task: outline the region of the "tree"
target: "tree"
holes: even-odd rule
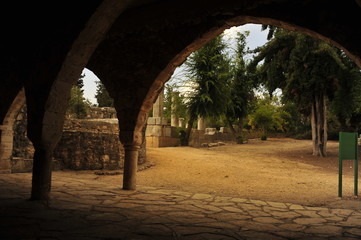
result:
[[[83,82],[83,77],[86,75],[81,75],[81,76],[77,82],[71,89],[71,96],[69,102],[69,106],[68,108],[69,112],[79,119],[83,118],[86,116],[86,112],[90,105],[90,102],[85,99],[83,93],[83,89],[82,89],[84,85]]]
[[[348,79],[344,79],[345,74],[344,70],[348,68],[345,64],[340,50],[323,42],[304,35],[291,32],[281,29],[276,29],[274,33],[274,38],[261,48],[257,49],[258,54],[250,65],[250,69],[254,71],[258,63],[263,60],[264,62],[260,69],[262,78],[265,86],[271,94],[277,88],[281,88],[285,98],[296,102],[299,108],[307,108],[310,116],[311,122],[313,146],[313,154],[317,156],[326,156],[327,132],[327,103],[333,98],[335,91],[339,90],[338,82],[348,81]]]
[[[193,91],[189,94],[187,103],[189,116],[188,124],[188,128],[186,132],[186,142],[188,143],[189,138],[194,121],[196,120],[198,116],[203,117],[214,117],[219,116],[225,113],[227,109],[227,105],[230,101],[229,85],[228,85],[230,77],[229,60],[224,52],[226,46],[223,41],[221,35],[210,41],[200,49],[191,55],[186,62],[186,66],[188,75]]]
[[[262,136],[265,140],[269,131],[280,131],[284,132],[287,128],[289,123],[288,123],[287,119],[290,118],[290,114],[283,109],[279,104],[276,97],[271,98],[263,95],[263,98],[258,99],[254,111],[250,114],[249,118],[249,122],[252,127],[260,129],[262,132]]]
[[[244,119],[247,115],[249,111],[251,101],[254,99],[254,94],[253,90],[257,84],[254,80],[254,77],[250,76],[247,71],[246,64],[244,57],[247,52],[246,45],[246,39],[250,32],[243,33],[238,33],[237,38],[237,45],[236,50],[235,59],[232,66],[232,77],[229,84],[230,94],[230,102],[227,106],[226,117],[228,124],[232,132],[236,135],[237,131],[233,127],[233,122],[238,119],[238,134],[242,134]]]
[[[96,92],[95,97],[96,98],[98,103],[98,107],[114,107],[114,102],[112,98],[110,96],[104,85],[99,81],[97,81],[96,84],[97,84],[97,88]]]
[[[76,84],[76,85],[83,93],[84,81],[85,80],[83,80],[85,76],[85,74],[81,74],[81,75]]]

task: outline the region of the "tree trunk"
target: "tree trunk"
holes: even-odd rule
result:
[[[321,95],[315,96],[314,95],[314,100],[312,105],[311,120],[312,133],[313,149],[313,155],[318,156],[324,157],[328,154],[326,153],[327,139],[327,115],[326,98],[324,93],[319,94]]]
[[[322,96],[323,114],[323,137],[322,135],[323,146],[322,150],[323,154],[322,156],[327,156],[327,149],[328,133],[327,116],[327,109],[326,100],[326,96],[325,92]]]
[[[197,117],[196,118],[196,114],[195,116],[190,116],[190,118],[188,122],[188,125],[186,131],[185,142],[185,146],[188,146],[189,144],[189,140],[190,136],[194,121],[195,121]]]
[[[233,126],[232,122],[229,117],[227,117],[227,121],[233,135],[236,136],[237,133]]]
[[[238,120],[238,133],[239,133],[243,134],[242,133],[244,122],[244,118],[242,117],[241,116]]]
[[[319,151],[318,152],[317,137],[317,126],[316,128],[317,123],[316,110],[316,106],[315,99],[312,103],[311,116],[311,123],[312,135],[313,151],[313,155],[316,156]]]

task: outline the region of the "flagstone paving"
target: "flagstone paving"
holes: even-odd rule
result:
[[[27,200],[30,190],[31,175],[27,173],[23,174],[0,175],[0,239],[56,239],[73,240],[118,239],[141,240],[146,239],[169,240],[202,240],[265,239],[361,239],[361,210],[343,209],[334,209],[323,207],[311,207],[294,204],[218,196],[198,193],[191,193],[143,186],[139,186],[137,191],[122,191],[119,186],[95,179],[94,175],[88,174],[78,175],[78,178],[71,178],[65,173],[55,172],[53,178],[52,197],[47,206],[41,203]]]

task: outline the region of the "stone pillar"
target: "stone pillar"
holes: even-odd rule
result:
[[[136,177],[138,161],[138,157],[140,146],[129,145],[131,146],[124,145],[124,164],[123,185],[123,189],[126,190],[135,190],[136,188]]]
[[[205,130],[205,126],[204,119],[203,117],[199,117],[198,119],[197,130]]]
[[[27,116],[28,120],[27,129],[27,133],[29,140],[33,143],[34,149],[33,166],[32,179],[31,200],[35,200],[48,201],[50,196],[52,172],[52,168],[53,152],[57,144],[61,137],[62,133],[65,116],[65,111],[67,107],[67,102],[62,102],[55,106],[47,105],[52,110],[48,109],[40,108],[38,103],[34,101],[36,96],[32,90],[29,90],[29,95],[27,95]],[[59,108],[57,112],[53,110]]]
[[[124,130],[122,131],[120,126],[119,136],[124,148],[124,162],[123,185],[123,190],[136,190],[136,177],[138,161],[139,150],[142,143],[143,134],[141,130],[137,130],[131,131]]]
[[[35,149],[33,161],[33,174],[32,183],[31,200],[48,200],[49,198],[51,188],[52,166],[52,159],[53,149],[38,147],[33,146]]]
[[[0,174],[5,173],[11,173],[11,159],[13,148],[13,126],[11,125],[0,125]]]
[[[177,112],[177,103],[176,101],[179,97],[179,92],[172,92],[172,97],[171,114],[171,126],[174,127],[179,127],[179,120]]]
[[[185,125],[184,122],[185,124],[185,119],[183,118],[179,118],[179,122],[178,126],[182,128],[186,126]]]
[[[156,101],[153,105],[153,117],[161,117],[163,116],[164,100],[164,89],[162,89]]]

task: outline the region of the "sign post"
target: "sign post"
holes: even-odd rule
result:
[[[339,181],[338,196],[342,198],[342,170],[343,166],[342,161],[345,160],[354,160],[354,195],[358,196],[358,137],[357,133],[356,133],[339,132]]]

